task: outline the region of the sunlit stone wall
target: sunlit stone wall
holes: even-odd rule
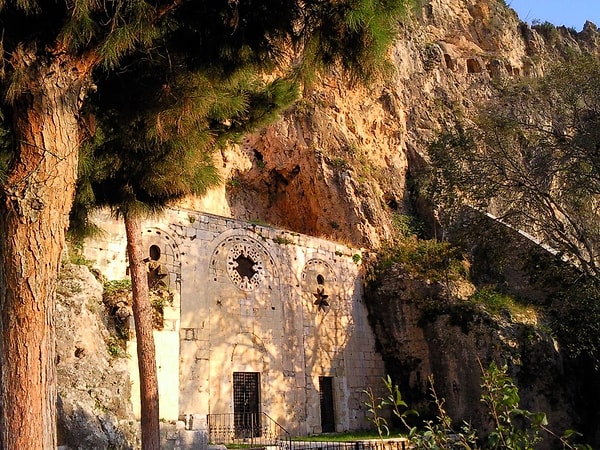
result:
[[[329,430],[341,431],[366,428],[363,388],[380,385],[384,372],[382,359],[375,349],[375,339],[368,323],[362,292],[360,252],[344,245],[281,230],[187,210],[170,210],[160,218],[146,221],[143,233],[144,245],[160,247],[159,263],[168,271],[168,286],[175,293],[173,305],[165,308],[165,329],[155,332],[162,418],[173,421],[186,416],[188,427],[205,428],[207,414],[229,414],[249,408],[268,415],[294,434],[318,433]],[[105,232],[100,237],[86,242],[84,253],[109,280],[127,278],[124,227],[107,216],[99,216],[98,220]],[[130,342],[132,383],[138,385],[134,342]],[[247,374],[258,386],[240,385],[240,375],[234,383],[234,374]]]

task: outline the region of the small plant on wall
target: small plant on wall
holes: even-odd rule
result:
[[[109,326],[112,330],[113,334],[107,342],[108,351],[111,356],[120,356],[116,347],[118,346],[124,354],[126,347],[126,342],[131,338],[131,331],[129,325],[129,320],[132,315],[131,306],[131,282],[128,278],[124,280],[114,280],[106,282],[103,287],[103,301],[109,320]]]

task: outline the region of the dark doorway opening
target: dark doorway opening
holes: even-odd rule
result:
[[[258,372],[233,372],[234,422],[235,434],[236,438],[240,438],[261,437],[261,432],[259,411],[260,407],[260,377]]]
[[[333,377],[319,377],[320,406],[321,414],[321,424],[322,432],[335,432],[334,400],[333,395]]]

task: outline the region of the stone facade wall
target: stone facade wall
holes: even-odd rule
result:
[[[234,373],[248,374],[258,380],[259,412],[267,414],[292,433],[298,435],[322,432],[320,382],[331,385],[333,408],[333,430],[340,431],[366,427],[363,391],[367,386],[380,386],[384,370],[382,358],[375,350],[375,338],[368,323],[361,282],[360,252],[347,246],[299,234],[188,210],[169,210],[163,217],[144,223],[143,239],[146,247],[157,246],[160,250],[159,262],[168,273],[166,282],[175,295],[172,306],[165,308],[165,325],[163,331],[155,331],[162,418],[173,421],[186,416],[188,426],[201,429],[206,426],[206,414],[228,414],[240,411],[246,394],[244,385],[234,392]],[[109,279],[127,278],[123,225],[105,216],[98,220],[105,232],[101,238],[86,242],[85,253]],[[132,382],[136,384],[135,342],[130,342]]]

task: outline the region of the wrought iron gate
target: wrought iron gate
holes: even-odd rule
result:
[[[261,433],[260,419],[259,415],[260,411],[260,377],[258,372],[233,372],[233,379],[234,420],[235,434],[236,438],[260,437]]]

